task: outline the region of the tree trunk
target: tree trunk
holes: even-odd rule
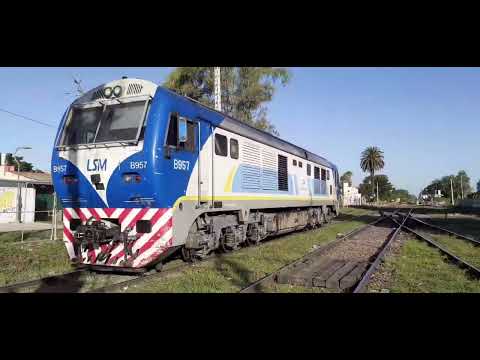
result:
[[[374,170],[372,170],[371,173],[371,180],[372,194],[373,198],[375,198],[375,194],[374,181]]]

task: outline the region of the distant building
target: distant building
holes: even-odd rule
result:
[[[29,223],[40,220],[48,220],[48,213],[43,213],[35,214],[35,211],[46,210],[48,207],[47,203],[53,199],[53,187],[50,173],[22,172],[16,172],[13,166],[5,165],[5,154],[1,154],[0,159],[0,223],[9,223],[17,221],[17,208],[18,184],[20,184],[21,198],[22,222]]]
[[[351,186],[350,187],[348,182],[344,182],[343,185],[342,189],[343,199],[343,205],[345,206],[358,205],[362,205],[362,195],[359,193],[358,188]]]

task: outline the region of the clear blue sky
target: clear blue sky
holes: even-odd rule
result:
[[[292,80],[287,86],[278,90],[268,107],[270,120],[277,126],[282,138],[299,145],[327,158],[337,164],[341,172],[351,170],[354,174],[354,183],[358,184],[365,176],[359,166],[359,155],[366,146],[375,145],[384,150],[386,166],[382,172],[388,175],[395,187],[404,188],[416,194],[433,179],[463,169],[470,175],[473,188],[480,177],[480,168],[478,158],[480,143],[480,69],[474,68],[291,68]],[[84,88],[88,89],[125,75],[142,78],[161,83],[172,68],[0,68],[0,107],[39,120],[57,124],[73,96],[64,93],[74,91],[72,75],[80,77]],[[0,112],[2,140],[0,144],[0,152],[13,152],[17,146],[29,145],[34,149],[24,152],[26,159],[39,168],[49,171],[51,151],[56,130]]]

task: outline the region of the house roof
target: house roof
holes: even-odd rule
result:
[[[11,174],[20,175],[21,177],[31,179],[33,184],[34,183],[38,182],[52,184],[52,178],[50,173],[27,172],[23,172],[12,171]]]

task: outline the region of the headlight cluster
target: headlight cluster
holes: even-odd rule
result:
[[[110,98],[113,94],[114,97],[118,97],[121,96],[122,92],[122,87],[118,85],[113,88],[113,89],[110,87],[105,88],[104,91],[104,95],[106,98]]]

